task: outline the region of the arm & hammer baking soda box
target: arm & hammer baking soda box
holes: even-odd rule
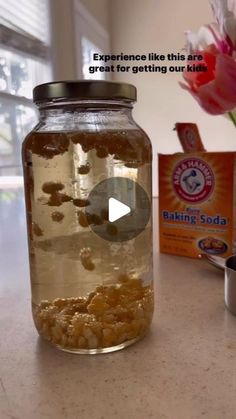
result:
[[[236,152],[205,152],[195,124],[176,124],[176,128],[185,152],[169,155],[159,155],[159,220],[160,252],[197,258],[203,253],[227,257],[236,251],[235,243],[236,239],[236,198],[235,193],[236,171]],[[193,151],[194,147],[200,151]]]

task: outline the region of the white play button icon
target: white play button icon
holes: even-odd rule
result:
[[[151,205],[149,197],[145,190],[136,182],[128,178],[122,177],[112,177],[99,182],[90,192],[88,198],[89,205],[86,206],[85,212],[89,226],[93,232],[103,239],[112,242],[123,242],[131,240],[138,236],[145,229],[149,222],[151,214]]]
[[[131,212],[131,208],[120,201],[114,198],[110,198],[109,201],[109,208],[108,206],[109,212],[109,222],[114,222],[118,220]]]

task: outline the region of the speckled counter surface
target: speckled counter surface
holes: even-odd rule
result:
[[[13,204],[0,204],[0,216],[2,223],[0,241],[0,333],[0,419],[58,419],[62,418],[81,419],[144,419],[148,418],[163,419],[236,419],[236,318],[225,310],[223,299],[223,278],[222,273],[204,262],[164,255],[155,255],[156,295],[156,309],[151,332],[144,340],[122,351],[108,355],[90,356],[80,356],[60,352],[38,338],[31,319],[29,286],[24,217],[22,201],[19,196]],[[8,222],[15,215],[15,224]]]

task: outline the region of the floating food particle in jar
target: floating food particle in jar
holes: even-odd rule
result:
[[[121,160],[119,155],[118,154],[114,154],[113,159],[116,160]]]
[[[78,211],[77,216],[78,214],[78,220],[79,224],[83,227],[87,227],[89,226],[89,222],[87,217],[85,213],[82,211]]]
[[[64,216],[64,214],[60,212],[56,211],[54,212],[53,212],[51,216],[53,221],[57,222],[61,222],[63,220]]]
[[[61,206],[62,204],[62,202],[60,198],[57,193],[55,193],[51,195],[48,202],[47,201],[47,205],[52,206]]]
[[[86,153],[90,151],[95,148],[96,138],[96,134],[95,137],[93,133],[88,133],[88,132],[81,135],[81,133],[77,139],[72,139],[73,143],[80,144],[83,151]]]
[[[109,219],[109,213],[108,209],[102,209],[101,212],[101,217],[104,221],[108,221]]]
[[[84,268],[89,271],[93,271],[95,268],[95,264],[90,260],[81,260],[81,262]]]
[[[86,165],[82,165],[78,167],[78,174],[84,175],[88,174],[91,168],[91,167],[89,163],[86,163]]]
[[[89,226],[90,225],[93,223],[92,218],[92,214],[90,214],[86,212],[86,215]]]
[[[114,236],[118,234],[118,230],[116,226],[111,223],[109,223],[106,228],[108,234]]]
[[[62,202],[68,202],[72,201],[72,198],[69,196],[65,194],[61,194],[60,192],[59,197],[61,198]]]
[[[32,153],[40,156],[46,159],[50,159],[61,154],[63,154],[68,151],[69,147],[69,139],[66,134],[60,133],[50,134],[50,136],[46,135],[43,133],[36,133],[38,134],[33,134],[32,141],[31,149]]]
[[[95,148],[96,140],[96,135],[95,137],[93,133],[87,133],[84,137],[80,143],[82,147],[83,151],[87,152],[90,151]]]
[[[125,167],[130,168],[136,169],[140,167],[142,164],[141,162],[127,162],[129,163],[125,163]]]
[[[108,144],[108,152],[110,155],[114,155],[116,151],[116,148],[114,144]]]
[[[47,205],[52,206],[60,206],[65,202],[69,202],[73,199],[71,197],[65,194],[63,194],[59,192],[56,192],[51,195],[47,204]]]
[[[91,258],[92,253],[90,248],[82,248],[80,252],[80,259],[82,264],[85,269],[91,271],[95,269],[95,266]]]
[[[80,252],[80,257],[85,258],[91,258],[92,254],[91,248],[87,247],[88,248],[82,248]]]
[[[83,132],[79,132],[81,133],[78,133],[71,135],[70,140],[71,140],[73,144],[82,144],[80,143],[84,142],[84,138],[86,134]]]
[[[102,225],[103,223],[103,221],[101,217],[96,214],[91,214],[86,212],[86,216],[88,224],[89,225],[93,224],[94,225]]]
[[[98,225],[102,225],[103,223],[103,222],[102,218],[95,214],[90,214],[89,217],[89,223],[91,224]]]
[[[39,236],[37,237],[43,236],[43,230],[39,227],[37,223],[33,223],[33,231],[34,235]]]
[[[73,204],[78,207],[85,207],[90,205],[90,201],[87,199],[73,199]]]
[[[82,149],[84,153],[88,153],[90,151],[94,148],[93,145],[85,144],[81,145],[82,147]]]
[[[107,148],[105,147],[100,147],[98,148],[96,153],[97,157],[102,158],[106,158],[108,155],[109,154]]]
[[[47,182],[43,184],[42,188],[43,192],[47,193],[48,194],[52,194],[61,190],[64,189],[64,185],[62,183],[58,182]]]
[[[128,159],[126,160],[133,161],[138,161],[138,156],[136,151],[134,150],[129,150],[127,154]]]

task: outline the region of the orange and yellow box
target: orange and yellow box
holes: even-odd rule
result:
[[[159,155],[159,222],[160,252],[196,258],[203,253],[226,257],[235,252],[236,228],[236,198],[235,194],[236,172],[236,152],[196,152],[194,153],[181,153],[170,155]]]

